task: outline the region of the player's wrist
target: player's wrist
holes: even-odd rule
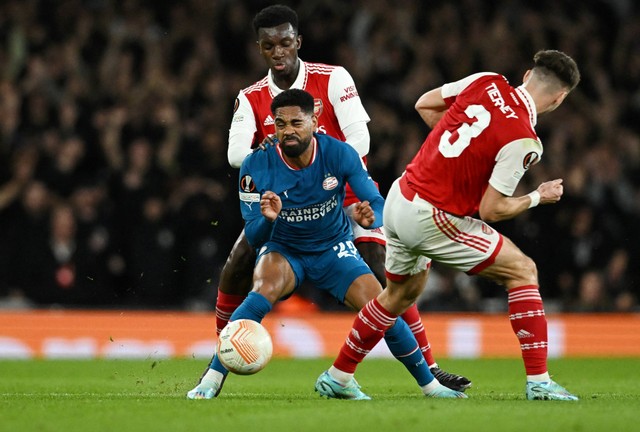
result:
[[[540,197],[541,199],[540,193],[536,190],[526,195],[530,198],[530,203],[528,208],[532,208],[538,206],[540,202]]]

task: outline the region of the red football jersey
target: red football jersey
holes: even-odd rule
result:
[[[306,63],[305,76],[301,88],[314,96],[315,106],[315,113],[318,117],[318,132],[325,133],[344,142],[345,137],[341,129],[333,107],[328,97],[329,76],[336,66],[324,65],[320,64]],[[259,144],[266,136],[275,132],[274,121],[270,107],[275,95],[270,88],[267,77],[243,91],[249,101],[255,116],[257,130],[254,136],[253,146]]]
[[[345,142],[343,129],[353,123],[362,121],[366,122],[370,120],[362,104],[352,78],[344,67],[315,63],[301,62],[301,66],[297,77],[291,88],[303,89],[313,95],[315,100],[315,113],[319,119],[317,132],[326,134]],[[238,166],[247,154],[267,136],[275,132],[274,121],[270,106],[274,97],[281,92],[269,75],[240,92],[237,99],[230,131],[229,151]],[[348,187],[344,206],[359,201]],[[248,134],[253,134],[250,144]]]
[[[489,184],[505,195],[512,195],[518,182],[526,170],[540,159],[542,146],[535,132],[536,113],[532,98],[523,87],[513,88],[503,75],[480,73],[442,87],[442,95],[449,108],[428,135],[419,151],[406,169],[406,175],[409,186],[421,197],[440,209],[457,216],[470,216],[477,212],[483,195]]]

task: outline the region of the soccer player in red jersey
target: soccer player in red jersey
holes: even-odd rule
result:
[[[269,69],[267,76],[239,92],[234,108],[234,113],[229,135],[228,158],[232,167],[240,167],[245,157],[274,133],[274,121],[270,108],[273,98],[283,91],[292,88],[305,90],[313,95],[315,100],[315,114],[318,119],[318,132],[327,134],[350,144],[364,160],[368,152],[370,139],[367,124],[370,119],[363,106],[353,79],[346,69],[340,66],[304,62],[297,55],[302,43],[302,36],[298,34],[298,18],[296,12],[287,6],[273,5],[263,9],[254,18],[253,24],[260,53]],[[235,244],[221,272],[216,307],[216,325],[218,334],[227,323],[231,315],[251,290],[252,277],[256,254],[242,232]],[[434,376],[444,385],[454,390],[463,391],[472,384],[467,378],[441,370],[435,361],[417,308],[415,304],[401,314],[412,331]],[[350,217],[356,248],[384,287],[385,236],[380,229],[365,230]],[[343,206],[349,216],[358,198],[347,187],[347,194]]]
[[[547,367],[547,323],[539,290],[536,264],[512,242],[487,224],[512,218],[538,205],[558,203],[563,193],[562,179],[557,179],[542,183],[534,192],[521,196],[513,196],[519,181],[529,168],[540,160],[544,148],[534,129],[539,114],[554,111],[577,84],[581,78],[576,63],[564,53],[552,49],[535,53],[533,67],[526,72],[521,86],[513,88],[501,74],[478,73],[424,93],[416,103],[417,112],[432,130],[402,176],[393,183],[387,198],[383,215],[387,246],[385,267],[387,280],[386,289],[361,310],[338,357],[328,372],[347,380],[367,353],[376,345],[388,325],[414,303],[426,284],[430,264],[432,260],[471,274],[477,274],[503,285],[508,293],[509,317],[513,331],[519,340],[527,377],[526,392],[527,399],[577,400],[577,398],[550,378]]]

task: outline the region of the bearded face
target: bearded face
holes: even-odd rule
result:
[[[282,107],[277,109],[275,115],[275,121],[276,135],[278,139],[280,147],[286,156],[292,158],[296,158],[302,155],[309,147],[315,130],[317,126],[317,118],[312,114],[303,112],[300,107],[293,106]]]

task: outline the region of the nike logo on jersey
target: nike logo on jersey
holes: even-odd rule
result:
[[[265,119],[263,123],[264,127],[265,126],[273,125],[274,124],[274,120],[272,116],[270,115],[268,115]]]

